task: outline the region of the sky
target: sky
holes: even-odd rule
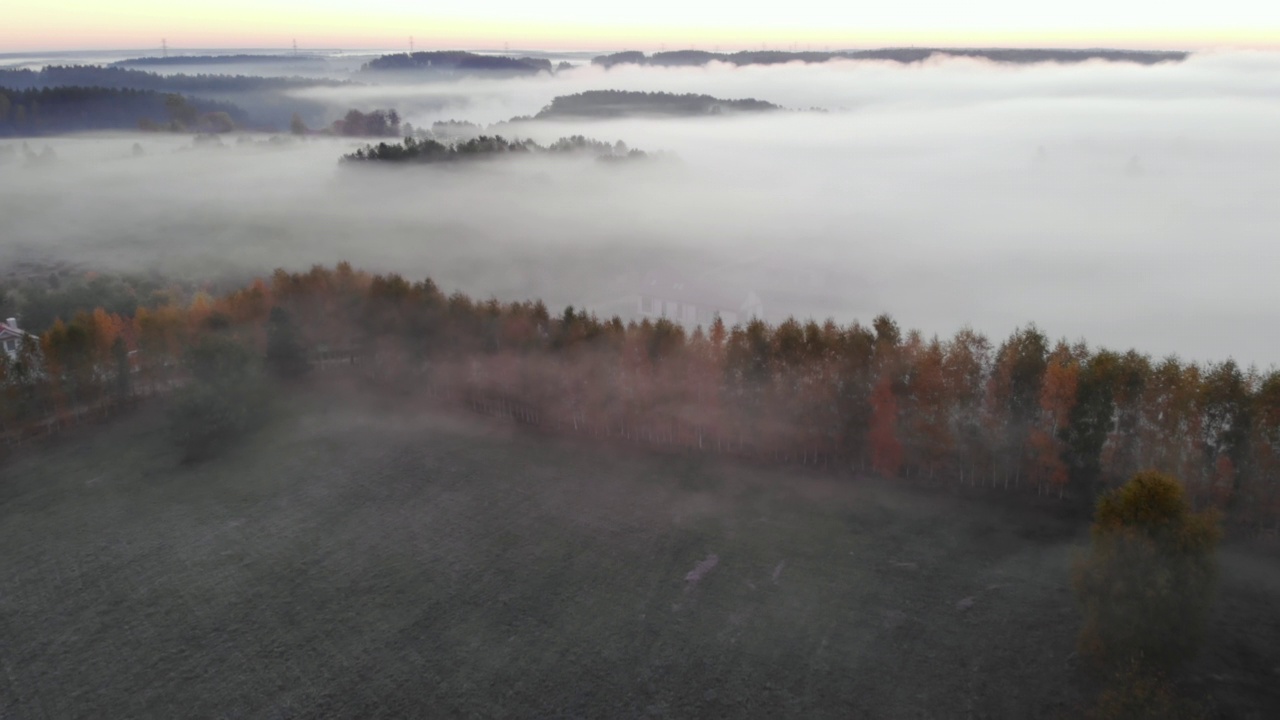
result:
[[[780,4],[648,0],[643,3],[608,3],[597,0],[493,0],[483,3],[425,3],[396,0],[224,0],[214,3],[181,3],[166,0],[6,0],[0,29],[0,51],[152,48],[165,38],[170,48],[285,48],[296,39],[302,48],[405,48],[413,35],[416,48],[645,49],[841,48],[898,45],[1111,47],[1194,49],[1213,47],[1280,48],[1280,3],[1245,0],[1190,2],[1184,0],[1079,0],[1032,4],[1022,0],[902,0],[893,3],[838,0],[793,0]]]

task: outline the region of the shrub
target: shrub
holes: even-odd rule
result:
[[[1113,666],[1135,663],[1154,669],[1169,669],[1196,653],[1204,634],[1212,601],[1216,571],[1214,552],[1219,535],[1214,513],[1192,513],[1179,482],[1157,472],[1141,472],[1123,486],[1102,496],[1097,506],[1090,553],[1074,569],[1074,587],[1084,610],[1084,625],[1079,639],[1081,653]]]

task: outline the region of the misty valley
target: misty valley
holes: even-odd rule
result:
[[[92,51],[0,57],[0,717],[641,717],[1272,718],[1280,709],[1280,286],[1274,282],[1280,221],[1280,60],[1271,52],[934,48],[626,51],[168,52],[154,56]]]

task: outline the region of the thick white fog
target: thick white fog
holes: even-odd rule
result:
[[[1280,361],[1280,284],[1274,281],[1280,251],[1280,57],[1264,54],[1202,54],[1185,63],[1147,67],[1099,63],[1015,67],[952,59],[915,66],[869,63],[732,68],[580,68],[540,78],[307,90],[334,109],[394,107],[418,127],[448,118],[488,123],[535,112],[556,96],[590,89],[629,89],[753,97],[793,108],[826,107],[827,113],[793,112],[711,119],[525,123],[502,130],[544,142],[576,133],[674,156],[650,163],[603,165],[583,159],[521,159],[446,167],[339,167],[338,157],[359,143],[325,138],[268,145],[266,135],[216,148],[188,149],[192,138],[150,134],[28,139],[31,148],[53,147],[58,161],[45,167],[0,164],[0,264],[22,257],[57,256],[84,266],[200,273],[259,272],[346,260],[371,269],[432,276],[446,288],[505,298],[529,296],[620,313],[645,272],[658,269],[730,291],[754,290],[773,321],[792,313],[849,320],[889,311],[904,325],[946,335],[967,324],[1002,339],[1015,326],[1033,320],[1051,335],[1202,360],[1230,357],[1266,366]]]

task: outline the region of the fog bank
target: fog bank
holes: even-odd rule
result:
[[[699,93],[725,98],[754,97],[794,108],[825,107],[832,113],[782,113],[721,119],[524,123],[503,129],[544,143],[576,133],[678,158],[617,168],[581,159],[528,159],[450,167],[341,168],[336,159],[358,143],[333,139],[247,144],[189,151],[190,137],[128,135],[31,140],[32,148],[53,147],[59,161],[46,167],[0,164],[0,264],[17,257],[58,256],[85,266],[182,272],[258,272],[346,260],[373,269],[432,276],[446,288],[506,298],[534,295],[612,313],[628,311],[638,280],[654,269],[734,292],[756,291],[770,320],[792,313],[848,320],[890,311],[905,325],[946,335],[967,323],[998,338],[1032,320],[1052,335],[1199,359],[1235,358],[1264,365],[1280,361],[1280,285],[1274,282],[1280,187],[1280,60],[1274,54],[1200,54],[1181,64],[1150,67],[1107,64],[1013,67],[953,59],[914,66],[868,63],[736,68],[583,68],[533,79],[307,90],[304,95],[339,107],[396,107],[418,127],[446,117],[488,123],[535,112],[557,95],[597,88]]]

